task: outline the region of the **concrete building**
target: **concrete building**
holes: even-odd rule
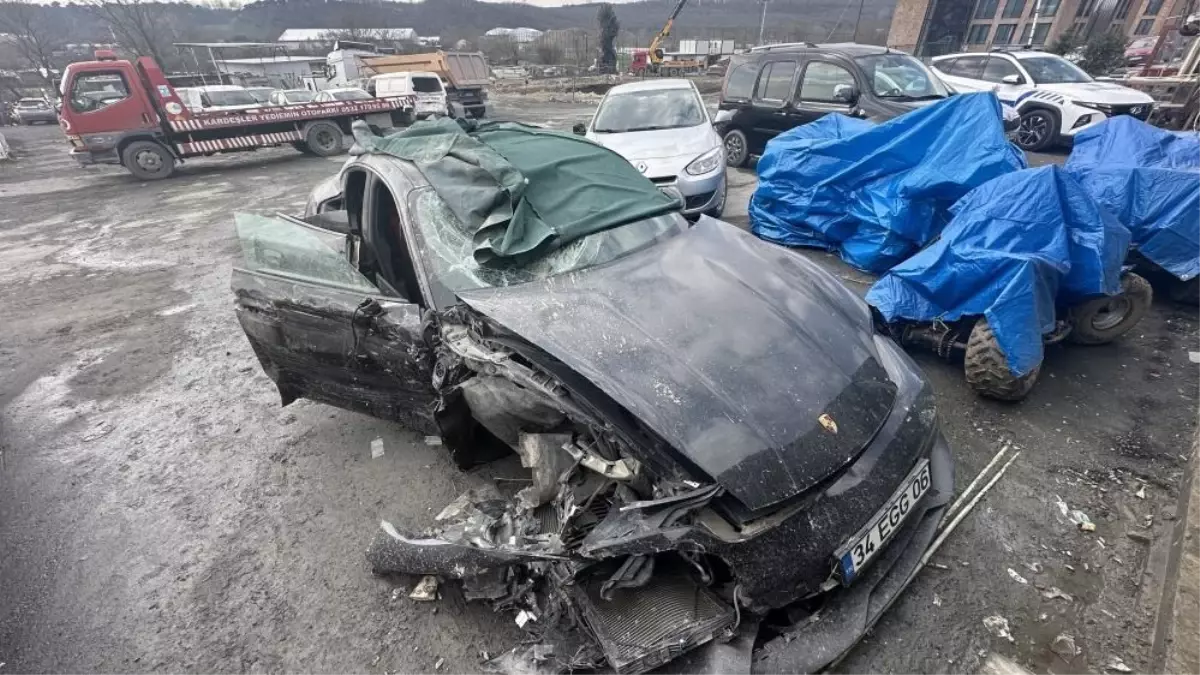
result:
[[[305,82],[310,80],[315,76],[324,76],[325,57],[291,56],[276,56],[227,59],[216,59],[214,63],[222,75],[227,75],[236,83],[247,85],[265,85],[280,88],[305,88]]]
[[[1039,48],[1069,30],[1086,37],[1105,31],[1119,32],[1131,39],[1142,36],[1157,35],[1168,18],[1184,11],[1186,0],[898,0],[888,37],[888,44],[922,56],[931,56],[963,50],[976,51],[1029,44]]]
[[[500,27],[488,30],[483,37],[492,38],[507,38],[519,44],[524,44],[533,42],[537,40],[542,36],[543,32],[536,29],[525,27],[512,28]]]
[[[359,28],[345,29],[323,28],[288,28],[275,41],[295,49],[313,45],[331,43],[330,36],[342,34],[355,36],[347,39],[362,40],[372,40],[388,42],[417,42],[419,38],[416,31],[411,28]]]

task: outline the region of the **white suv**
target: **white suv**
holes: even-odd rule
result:
[[[1153,99],[1142,92],[1113,83],[1096,81],[1076,65],[1057,55],[1034,50],[1008,52],[950,54],[932,59],[932,66],[945,81],[960,92],[993,90],[1001,101],[1015,107],[1021,116],[1021,124],[1016,134],[1016,144],[1028,151],[1039,151],[1071,138],[1080,131],[1114,115],[1130,115],[1145,121],[1153,110]]]

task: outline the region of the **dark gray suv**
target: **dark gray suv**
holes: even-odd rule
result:
[[[850,43],[818,45],[808,42],[754,48],[750,53],[734,56],[728,68],[715,123],[723,136],[729,166],[741,166],[753,155],[760,155],[770,139],[785,131],[833,112],[881,122],[952,95],[952,91],[925,65],[906,53],[879,46]]]

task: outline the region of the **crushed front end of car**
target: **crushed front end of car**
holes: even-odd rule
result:
[[[684,656],[685,670],[809,672],[828,665],[855,644],[910,581],[941,520],[952,490],[952,461],[938,424],[934,395],[916,365],[888,338],[875,334],[868,308],[834,279],[802,258],[712,219],[705,219],[685,233],[607,264],[515,286],[461,291],[458,304],[430,313],[428,334],[437,357],[432,376],[440,398],[435,415],[445,444],[463,465],[490,455],[487,448],[512,448],[530,472],[530,482],[514,494],[469,492],[445,508],[428,531],[410,534],[385,521],[367,555],[376,571],[435,575],[461,581],[464,596],[513,614],[531,638],[491,663],[500,669],[550,672],[607,667],[619,672],[645,672]]]

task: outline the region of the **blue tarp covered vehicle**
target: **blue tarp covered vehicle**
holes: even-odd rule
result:
[[[970,192],[952,208],[953,218],[937,241],[887,272],[870,289],[866,298],[905,343],[925,343],[948,357],[954,347],[966,348],[965,369],[969,383],[981,394],[1011,400],[1022,398],[1032,386],[1042,362],[1044,342],[1067,338],[1090,345],[1111,341],[1134,326],[1150,303],[1150,287],[1138,275],[1122,274],[1122,266],[1131,233],[1093,199],[1076,180],[1059,167],[1051,166],[1006,174]]]
[[[949,219],[949,207],[971,189],[1026,166],[1023,153],[1006,141],[1000,104],[992,93],[961,94],[878,125],[834,113],[787,132],[770,141],[758,164],[759,183],[749,207],[752,231],[761,238],[787,246],[805,246],[836,250],[847,263],[866,272],[881,273],[912,254],[935,237]]]
[[[1158,129],[1132,117],[1120,116],[1105,121],[1077,135],[1066,169],[1080,181],[1087,191],[1131,231],[1134,247],[1141,256],[1185,282],[1200,276],[1200,136],[1194,133],[1174,132]]]

